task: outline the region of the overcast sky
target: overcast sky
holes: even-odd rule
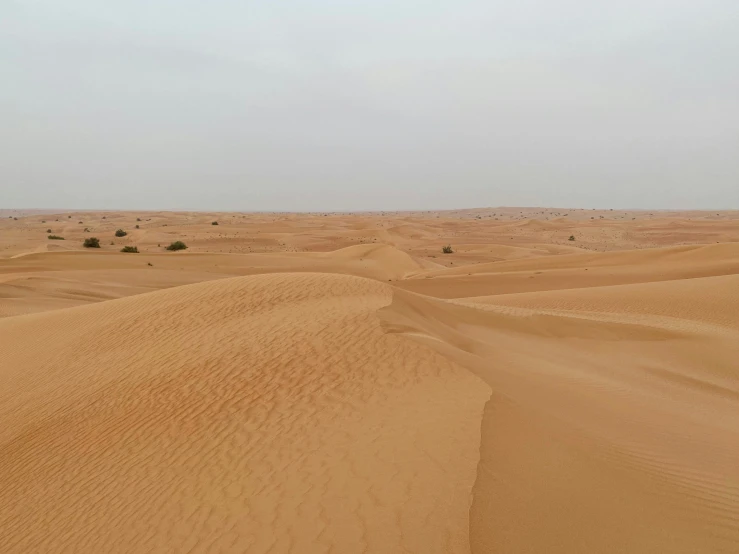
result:
[[[431,209],[509,205],[626,208],[739,208],[739,0],[374,0],[368,3],[333,0],[0,0],[0,208],[45,208],[283,210]]]

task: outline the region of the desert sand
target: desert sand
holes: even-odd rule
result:
[[[0,211],[0,545],[2,553],[59,552],[180,553],[698,553],[739,552],[739,211],[699,212],[493,208],[436,212],[291,214],[259,213]],[[179,239],[188,244],[186,251],[168,252],[164,247]],[[99,250],[81,247],[87,237],[100,238]],[[122,246],[138,246],[139,254],[120,253]]]

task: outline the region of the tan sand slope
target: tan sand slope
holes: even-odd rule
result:
[[[109,252],[33,252],[0,262],[0,317],[44,311],[122,297],[165,288],[231,276],[283,272],[310,272],[339,273],[368,277],[382,281],[392,281],[440,267],[431,261],[415,259],[392,246],[379,244],[351,246],[329,253],[276,253],[254,254],[248,256],[216,254],[157,255],[147,254],[131,255]]]
[[[355,277],[288,274],[227,279],[82,307],[2,320],[3,370],[0,374],[0,499],[0,537],[4,552],[463,552],[468,550],[468,512],[479,447],[479,420],[490,391],[476,377],[424,347],[383,332],[375,313],[392,299],[390,287]]]
[[[592,254],[563,255],[476,264],[430,271],[397,284],[404,289],[442,298],[468,297],[564,289],[580,289],[621,284],[676,280],[739,273],[739,242],[709,245],[672,247],[646,250],[626,251]]]
[[[714,319],[710,309],[716,305],[708,298],[709,314],[702,313],[698,301],[677,320],[643,317],[613,321],[582,313],[554,316],[535,312],[517,316],[491,307],[484,311],[398,291],[391,308],[383,310],[386,328],[427,345],[470,369],[491,386],[493,393],[482,421],[481,455],[471,513],[470,533],[472,552],[735,552],[739,544],[739,402],[739,328],[732,319],[721,333],[700,323]],[[736,275],[722,281],[703,284],[709,296],[720,295],[729,300],[728,311],[739,310]],[[643,298],[661,305],[657,290],[646,290]]]
[[[137,213],[11,214],[0,226],[0,553],[36,552],[517,553],[736,553],[739,543],[739,243],[715,241],[739,238],[738,214],[496,208],[485,210],[396,214],[259,214]],[[99,251],[81,249],[81,240],[93,232],[107,237]],[[185,253],[166,252],[161,245],[180,237],[192,247]],[[44,233],[52,220],[68,238],[51,245]],[[124,244],[140,245],[140,255],[117,252]],[[122,226],[131,232],[122,239],[111,237]],[[450,242],[455,253],[439,253]]]

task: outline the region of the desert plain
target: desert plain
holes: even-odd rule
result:
[[[677,211],[487,208],[449,211],[352,213],[236,213],[0,210],[0,553],[468,553],[739,553],[739,211]],[[189,248],[174,253],[165,247],[180,239]],[[89,237],[99,238],[100,249],[81,246]]]

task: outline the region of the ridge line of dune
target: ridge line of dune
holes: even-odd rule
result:
[[[382,332],[375,313],[392,299],[391,286],[365,277],[318,273],[283,273],[219,279],[80,307],[0,320],[4,340],[0,348],[0,445],[0,526],[4,552],[56,551],[125,552],[167,549],[218,552],[393,552],[466,552],[468,548],[469,493],[474,477],[479,430],[476,419],[487,394],[478,379],[430,349]]]

